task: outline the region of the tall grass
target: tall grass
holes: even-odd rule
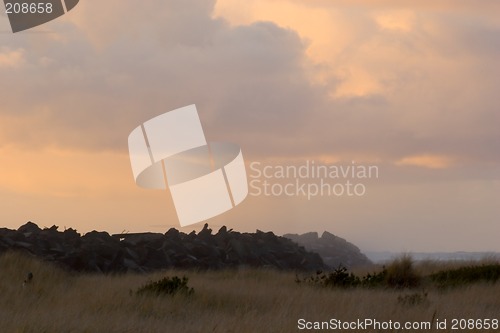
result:
[[[388,265],[387,269],[386,280],[388,286],[401,289],[408,288],[414,288],[420,285],[421,280],[420,276],[416,273],[413,261],[410,255],[406,254],[398,258]]]
[[[49,333],[66,332],[296,332],[298,319],[303,318],[309,321],[325,321],[335,318],[345,321],[368,318],[397,321],[429,321],[433,318],[443,319],[460,318],[500,318],[500,284],[482,283],[470,285],[465,288],[444,290],[428,290],[424,302],[414,301],[413,292],[394,289],[368,289],[364,288],[348,289],[313,288],[295,283],[295,274],[268,270],[243,269],[239,270],[194,272],[190,271],[168,271],[145,275],[132,274],[122,275],[77,275],[66,272],[48,263],[15,253],[8,253],[0,256],[0,332],[45,332]],[[157,281],[167,276],[185,276],[189,276],[189,285],[196,291],[190,296],[180,293],[174,295],[158,296],[148,294],[138,295],[134,292],[150,281]],[[33,281],[23,287],[23,282],[28,272],[33,272]]]

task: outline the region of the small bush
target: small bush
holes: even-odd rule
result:
[[[386,282],[389,287],[401,289],[406,288],[413,288],[419,286],[421,280],[419,275],[415,271],[413,266],[413,262],[412,258],[408,255],[404,255],[399,258],[395,259],[387,268],[386,278]]]
[[[324,287],[339,288],[370,287],[376,287],[384,285],[387,273],[385,268],[380,272],[371,274],[369,273],[361,278],[352,273],[348,273],[347,268],[342,266],[340,266],[332,272],[326,273],[319,271],[313,276],[302,279],[296,277],[296,283],[304,283],[316,285]]]
[[[327,287],[336,287],[345,288],[356,287],[360,285],[360,279],[352,273],[348,273],[346,267],[340,266],[332,272],[327,275],[324,280],[324,285]]]
[[[141,287],[136,291],[138,295],[144,294],[167,295],[174,295],[178,293],[181,293],[186,295],[190,295],[194,293],[194,289],[187,286],[188,278],[184,276],[181,278],[175,276],[171,278],[166,277],[154,282],[150,282],[145,285]]]
[[[377,287],[385,285],[385,283],[387,279],[387,270],[384,266],[382,271],[373,274],[369,273],[362,277],[361,282],[362,286],[370,288]]]
[[[360,283],[360,279],[352,273],[347,273],[347,268],[340,266],[332,272],[329,273],[325,273],[321,271],[317,271],[315,275],[301,279],[297,277],[295,281],[298,283],[303,283],[315,285],[323,287],[340,288],[344,288],[357,287]]]

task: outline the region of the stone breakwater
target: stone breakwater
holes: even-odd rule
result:
[[[313,271],[327,268],[319,255],[308,251],[289,239],[277,236],[271,232],[240,233],[221,227],[215,235],[206,223],[199,233],[192,232],[187,234],[173,228],[164,233],[146,233],[111,235],[106,232],[93,231],[82,235],[72,228],[60,232],[57,226],[41,229],[30,221],[16,230],[0,228],[0,253],[10,250],[15,250],[25,252],[48,261],[54,262],[70,270],[84,272],[118,273],[133,272],[147,272],[169,268],[192,269],[218,269],[242,267],[264,267],[287,270]]]

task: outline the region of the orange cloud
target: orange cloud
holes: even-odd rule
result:
[[[412,30],[415,23],[415,13],[410,10],[392,10],[390,11],[385,11],[380,13],[375,16],[375,19],[377,23],[381,28],[390,30],[394,30],[402,32],[409,32]]]
[[[21,66],[25,63],[25,55],[24,57],[25,52],[24,49],[21,49],[11,50],[8,48],[1,48],[0,51],[0,69],[3,68],[17,68]]]
[[[214,17],[222,17],[233,25],[245,25],[260,21],[270,21],[282,27],[289,28],[297,32],[307,44],[306,54],[313,63],[319,66],[320,70],[313,70],[309,72],[310,77],[314,83],[327,84],[331,81],[338,82],[329,94],[332,98],[359,96],[365,96],[384,93],[384,88],[381,82],[385,78],[378,67],[374,68],[370,66],[371,61],[365,61],[375,54],[380,54],[382,50],[380,40],[370,43],[370,37],[377,25],[382,29],[404,31],[409,32],[414,24],[414,12],[407,10],[382,10],[373,11],[369,8],[365,8],[363,12],[358,11],[354,14],[342,6],[328,6],[308,2],[286,1],[273,1],[251,0],[242,5],[239,0],[219,0],[215,6]],[[383,60],[394,56],[383,52]]]
[[[445,169],[451,167],[453,164],[453,159],[447,156],[433,155],[423,154],[425,155],[418,155],[405,157],[397,161],[395,164],[399,166],[414,166],[427,168],[434,169]]]

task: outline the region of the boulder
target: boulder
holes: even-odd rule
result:
[[[300,235],[296,234],[286,234],[283,236],[294,241],[299,245],[303,246],[308,250],[319,254],[323,260],[325,264],[331,268],[335,268],[342,266],[349,268],[365,266],[372,264],[370,260],[362,253],[358,247],[342,238],[338,237],[331,233],[325,231],[320,238],[317,232],[311,232]]]

